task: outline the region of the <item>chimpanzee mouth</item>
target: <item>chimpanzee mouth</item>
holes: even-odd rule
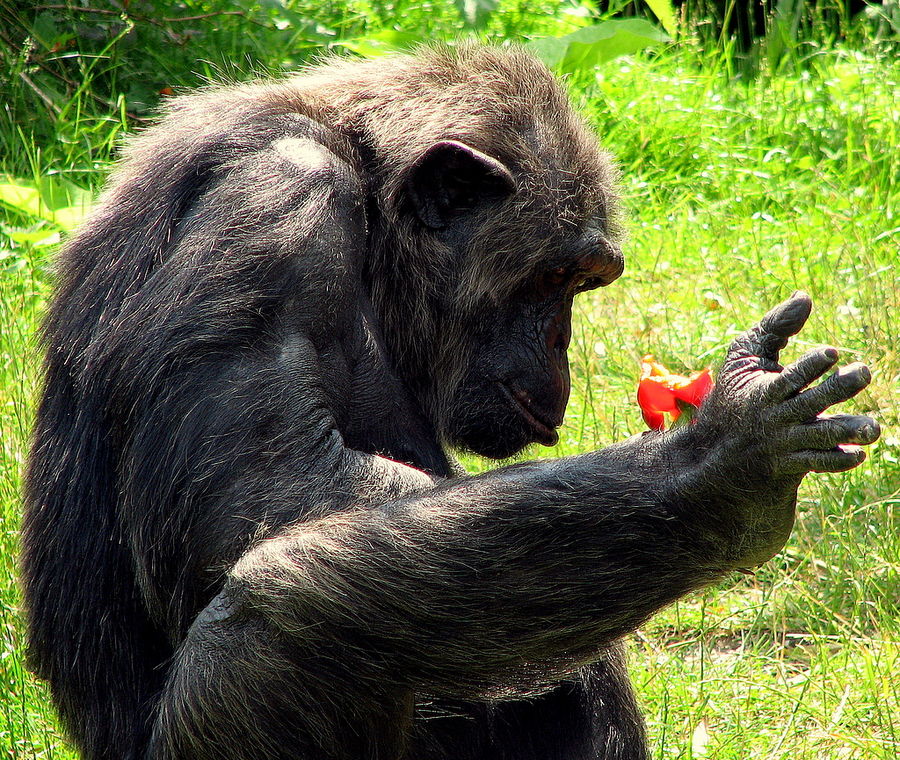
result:
[[[510,401],[512,405],[524,419],[535,434],[537,442],[547,446],[553,446],[559,441],[559,435],[554,424],[546,418],[545,413],[536,410],[531,396],[524,390],[510,386],[501,381],[497,383],[504,394]]]

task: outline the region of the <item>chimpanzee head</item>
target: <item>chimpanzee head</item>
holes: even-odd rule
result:
[[[424,58],[399,59],[390,86],[401,91],[407,78],[419,86],[413,99],[397,98],[377,110],[381,121],[361,119],[364,145],[370,153],[375,204],[370,210],[372,235],[369,278],[373,298],[395,365],[417,394],[446,442],[491,457],[508,457],[532,442],[554,444],[570,391],[567,352],[570,339],[572,300],[577,293],[610,283],[623,272],[623,258],[617,242],[616,170],[546,67],[526,54],[500,55],[487,48],[430,51]],[[427,76],[428,56],[441,56],[442,78],[433,81]]]

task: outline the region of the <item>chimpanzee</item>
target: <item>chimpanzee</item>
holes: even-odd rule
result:
[[[544,66],[520,50],[461,45],[371,61],[334,60],[285,80],[211,89],[174,100],[159,124],[133,140],[96,212],[59,258],[57,286],[44,323],[45,379],[28,471],[24,533],[24,583],[32,661],[84,758],[375,760],[638,760],[648,757],[642,722],[622,661],[619,639],[661,607],[735,569],[755,566],[779,551],[792,527],[797,486],[807,471],[841,471],[857,465],[879,428],[868,416],[818,416],[868,385],[869,371],[855,363],[806,388],[837,363],[834,348],[815,349],[783,369],[777,354],[808,317],[810,299],[797,293],[734,342],[697,423],[560,460],[517,463],[468,478],[447,454],[456,448],[505,459],[531,442],[554,443],[567,399],[571,306],[576,293],[612,283],[622,272],[613,166]]]

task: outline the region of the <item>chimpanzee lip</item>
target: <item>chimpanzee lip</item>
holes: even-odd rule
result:
[[[503,381],[497,383],[504,394],[529,425],[536,435],[536,440],[544,446],[553,446],[558,442],[559,436],[552,422],[546,419],[545,414],[534,408],[533,401],[527,392]]]

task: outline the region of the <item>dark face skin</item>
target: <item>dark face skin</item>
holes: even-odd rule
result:
[[[570,391],[567,351],[571,337],[571,317],[573,300],[576,294],[609,284],[623,273],[622,252],[598,233],[593,232],[580,237],[565,260],[529,274],[510,300],[486,321],[476,340],[479,347],[457,394],[458,399],[447,427],[453,436],[452,443],[488,457],[507,458],[534,441],[551,447],[559,440],[556,430],[562,423]]]
[[[556,444],[570,390],[567,351],[571,336],[571,314],[574,295],[614,282],[622,273],[625,264],[619,247],[608,238],[602,220],[588,220],[579,233],[560,233],[548,248],[558,253],[551,259],[530,267],[508,297],[473,320],[466,331],[472,357],[440,427],[451,444],[490,458],[507,458],[534,442],[549,446]],[[479,212],[503,213],[500,204],[516,192],[516,180],[502,163],[461,143],[450,141],[433,146],[419,162],[407,189],[421,222],[456,252],[456,261],[464,260],[476,235]]]

